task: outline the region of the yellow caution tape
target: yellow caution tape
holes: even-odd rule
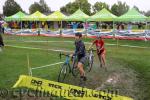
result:
[[[56,82],[47,80],[34,77],[29,76],[21,75],[19,79],[13,87],[13,88],[24,87],[38,91],[45,93],[45,95],[57,96],[67,98],[65,99],[81,100],[81,99],[84,100],[133,100],[133,99],[128,97],[122,96],[120,96],[116,94],[112,94],[96,90],[89,89],[85,88],[72,85]]]

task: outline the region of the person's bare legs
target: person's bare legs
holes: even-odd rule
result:
[[[83,68],[83,64],[80,62],[78,62],[78,68],[80,72],[80,85],[81,85],[85,84],[82,82],[87,80],[85,74],[85,72]]]
[[[100,63],[100,68],[102,68],[102,62],[101,55],[99,53],[98,56]]]
[[[105,50],[101,55],[101,59],[103,67],[107,70],[106,65],[105,52]]]
[[[79,62],[78,61],[78,65],[77,66],[80,72],[80,76],[85,76],[85,73],[83,68],[83,64]]]

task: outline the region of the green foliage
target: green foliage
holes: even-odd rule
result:
[[[121,1],[118,1],[116,5],[116,2],[111,8],[112,13],[116,15],[116,16],[120,16],[127,12],[129,10],[129,6],[124,2],[123,4]]]
[[[150,10],[146,12],[145,11],[145,16],[148,16],[149,18],[150,14]]]
[[[104,2],[96,2],[92,8],[93,8],[94,13],[95,13],[103,9],[103,8],[107,8],[105,9],[109,10],[109,5]]]
[[[91,14],[91,4],[87,2],[89,1],[85,0],[75,0],[75,2],[72,2],[71,4],[71,2],[59,9],[62,10],[60,11],[70,14],[72,14],[80,8],[83,12],[89,15]]]
[[[51,12],[50,9],[44,0],[40,0],[39,2],[34,2],[34,4],[32,4],[29,8],[29,10],[30,14],[35,13],[33,12],[40,11],[42,13],[47,13]]]
[[[38,11],[42,12],[42,7],[38,4],[40,3],[34,2],[34,4],[32,4],[29,8],[30,15],[31,14],[35,12]]]
[[[41,6],[43,14],[44,13],[48,13],[52,11],[50,9],[44,0],[40,0],[39,3]]]
[[[13,0],[7,0],[4,5],[3,8],[3,14],[6,16],[10,16],[17,13],[17,12],[22,11],[22,9],[18,3],[17,3]]]

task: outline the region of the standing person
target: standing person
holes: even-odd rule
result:
[[[77,56],[78,60],[77,67],[80,73],[80,77],[81,81],[86,81],[86,78],[84,68],[83,68],[86,61],[86,53],[85,46],[82,40],[82,34],[80,33],[76,33],[75,36],[75,53],[72,55]]]
[[[97,53],[100,63],[100,67],[104,67],[106,71],[107,69],[106,68],[106,64],[105,55],[106,51],[104,47],[104,43],[105,44],[101,36],[99,35],[98,34],[96,41],[95,39],[91,45],[90,45],[89,49],[95,44],[96,45]]]
[[[0,53],[2,50],[3,45],[4,47],[3,39],[1,33],[0,34]]]

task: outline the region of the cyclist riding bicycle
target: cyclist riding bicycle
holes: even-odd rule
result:
[[[83,68],[85,64],[86,60],[86,51],[85,46],[82,40],[82,34],[80,33],[76,33],[75,36],[75,51],[73,55],[73,56],[77,56],[78,61],[77,66],[78,69],[80,73],[80,77],[81,81],[86,81],[86,78],[84,68]]]

